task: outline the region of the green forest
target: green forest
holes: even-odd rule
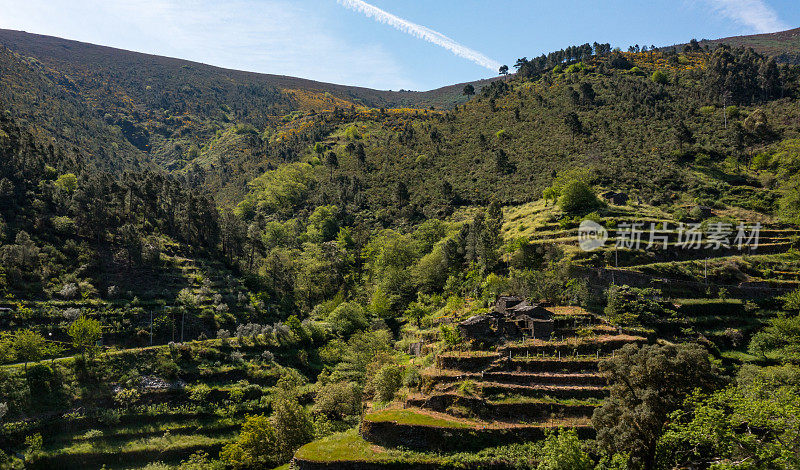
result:
[[[800,66],[789,63],[773,41],[766,56],[748,45],[700,42],[665,48],[635,46],[624,51],[593,42],[504,65],[497,78],[426,92],[384,92],[244,73],[44,37],[0,30],[0,469],[396,469],[792,469],[800,467]],[[693,225],[708,236],[716,227],[760,226],[758,246],[681,248],[678,227]],[[665,228],[664,246],[628,248],[619,244],[627,221]],[[594,252],[579,249],[579,226],[588,219],[608,229],[609,241]],[[514,298],[528,315],[509,321]]]

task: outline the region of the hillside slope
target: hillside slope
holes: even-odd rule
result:
[[[679,380],[652,368],[646,396],[657,397],[677,383],[688,385],[663,406],[663,429],[697,386],[693,371],[712,372],[709,354],[741,385],[758,370],[775,378],[775,366],[791,360],[792,396],[758,388],[765,400],[743,410],[778,410],[773,415],[795,417],[797,380],[800,283],[800,107],[800,68],[736,49],[624,53],[586,44],[524,62],[515,76],[492,82],[474,98],[450,110],[350,106],[344,98],[304,90],[214,85],[213,71],[194,64],[154,66],[152,74],[60,64],[0,47],[0,447],[0,468],[272,468],[296,456],[300,468],[540,468],[556,427],[573,428],[573,446],[586,462],[631,460],[628,469],[657,449],[681,461],[667,468],[706,468],[693,462],[694,442],[671,447],[609,442],[610,432],[634,433],[637,427],[595,415],[642,409],[618,398],[625,388],[605,367],[636,360],[643,343],[655,354],[685,358],[664,370],[691,372]],[[493,311],[496,299],[506,293],[553,307],[550,333],[507,320],[497,344],[461,333],[462,322]],[[740,461],[740,423],[759,423],[781,469],[790,469],[786,421],[730,415],[726,401],[717,416],[731,420],[723,447],[701,456]],[[698,223],[710,242],[714,226],[763,223],[759,246],[680,246],[684,223]],[[591,252],[579,251],[580,223],[587,218],[608,228],[609,243]],[[624,223],[649,224],[639,246],[624,245]],[[695,343],[682,352],[666,343]],[[646,244],[657,230],[664,242]]]
[[[781,62],[798,64],[800,61],[800,28],[795,28],[790,30],[773,33],[729,37],[713,40],[704,40],[700,41],[701,45],[709,44],[711,46],[721,44],[725,44],[735,47],[741,47],[752,48],[759,53],[768,56],[774,56]]]
[[[447,108],[467,100],[462,94],[463,84],[425,92],[395,92],[323,83],[297,78],[229,70],[183,60],[161,57],[16,31],[0,30],[0,80],[4,84],[0,93],[0,105],[35,133],[67,148],[83,153],[100,169],[125,170],[152,163],[167,170],[181,170],[198,156],[195,149],[208,145],[225,130],[236,126],[240,135],[256,135],[306,114],[358,106],[381,108]],[[268,148],[251,139],[239,145],[251,156],[252,165],[285,160],[295,151],[285,148]],[[239,177],[230,185],[240,188],[257,174],[233,171]],[[478,90],[491,79],[475,83]],[[228,198],[242,195],[234,191]]]
[[[0,47],[0,104],[6,117],[13,117],[21,125],[43,142],[49,142],[83,157],[97,168],[119,170],[137,167],[144,162],[144,154],[134,146],[136,130],[132,125],[126,129],[129,140],[121,128],[111,128],[83,97],[79,94],[66,76],[46,68],[33,59],[27,59]]]
[[[622,54],[617,58],[598,58],[526,79],[521,77],[486,88],[476,99],[448,113],[371,114],[346,112],[306,117],[306,129],[320,129],[318,141],[325,155],[315,155],[313,140],[300,147],[300,160],[313,163],[315,188],[308,196],[309,205],[334,204],[352,214],[361,213],[385,226],[434,216],[443,217],[461,205],[484,205],[497,198],[501,204],[518,204],[537,200],[559,174],[581,169],[603,187],[634,192],[643,200],[655,204],[691,204],[695,198],[714,200],[734,192],[740,206],[768,212],[775,211],[774,198],[757,197],[765,187],[757,179],[737,177],[739,165],[747,165],[754,154],[776,152],[778,141],[797,137],[797,112],[788,96],[796,89],[796,78],[787,78],[782,100],[779,89],[771,99],[754,99],[745,92],[736,97],[736,118],[728,117],[715,81],[730,72],[724,67],[712,72],[706,64],[722,58],[725,50],[716,55],[701,52],[671,56],[656,54]],[[730,69],[741,68],[730,84],[752,75],[749,55],[736,58]],[[260,199],[258,185],[244,208]],[[755,132],[756,120],[763,118],[765,126]],[[706,167],[724,163],[722,172]],[[657,71],[661,84],[651,78]]]
[[[162,94],[180,92],[177,88],[194,85],[202,91],[214,90],[209,99],[230,100],[240,87],[252,90],[255,96],[276,100],[268,109],[286,111],[311,109],[315,103],[305,103],[299,96],[292,96],[292,91],[301,91],[316,94],[329,93],[339,100],[371,107],[447,107],[465,100],[461,96],[463,85],[454,85],[424,92],[408,91],[387,91],[321,82],[289,76],[257,73],[226,69],[190,61],[146,54],[53,37],[10,30],[0,30],[0,44],[23,55],[34,57],[49,66],[70,74],[77,74],[74,80],[90,90],[93,79],[113,78],[113,84],[131,94],[152,95],[146,92],[158,87]],[[320,107],[331,103],[316,103]],[[270,96],[276,92],[281,96]]]

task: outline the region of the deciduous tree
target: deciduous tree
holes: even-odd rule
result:
[[[101,338],[102,334],[101,323],[97,320],[85,316],[81,316],[73,322],[68,329],[68,335],[72,338],[73,346],[81,351],[81,355],[85,358],[87,351],[91,357],[95,350],[96,344]]]
[[[46,352],[48,347],[45,338],[38,333],[30,329],[19,330],[14,334],[13,345],[17,358],[23,361],[26,375],[27,377],[27,366],[29,362],[35,362],[40,360]]]
[[[597,439],[602,448],[610,453],[625,453],[630,455],[632,464],[646,470],[653,470],[656,466],[657,443],[662,434],[669,415],[680,407],[686,397],[696,389],[710,390],[720,383],[720,375],[709,359],[708,351],[696,344],[638,346],[630,344],[618,350],[614,356],[600,362],[600,369],[610,383],[610,396],[601,407],[595,410],[592,421],[597,433]]]

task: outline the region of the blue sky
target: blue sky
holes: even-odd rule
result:
[[[496,75],[492,68],[499,63],[512,64],[517,57],[537,55],[569,45],[590,42],[609,42],[624,49],[633,44],[666,45],[697,39],[776,31],[800,26],[800,11],[795,0],[651,0],[646,2],[627,0],[564,0],[556,2],[509,0],[297,0],[0,0],[0,28],[16,29],[155,54],[183,58],[235,69],[304,77],[324,81],[383,89],[409,89],[422,90]]]

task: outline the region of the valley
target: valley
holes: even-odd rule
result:
[[[797,468],[800,378],[800,77],[793,32],[624,51],[594,42],[513,63],[514,74],[464,84],[424,92],[382,91],[232,70],[10,30],[0,32],[0,468],[215,469],[568,468],[579,469]],[[587,221],[604,239],[587,250]],[[632,243],[631,224],[641,224],[641,243]],[[687,247],[687,229],[703,239]]]

